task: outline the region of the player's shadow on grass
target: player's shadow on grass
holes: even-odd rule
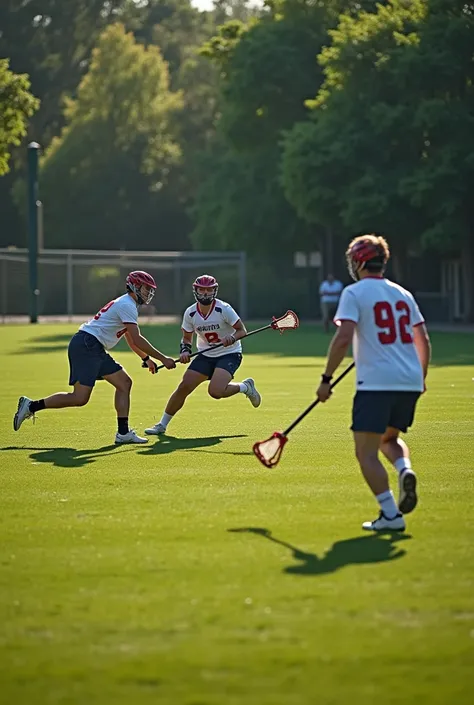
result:
[[[315,554],[306,552],[287,542],[273,536],[270,530],[264,528],[250,527],[228,529],[232,533],[251,533],[265,538],[290,550],[293,557],[298,563],[287,566],[283,569],[284,573],[296,575],[319,575],[332,573],[345,566],[352,564],[381,563],[398,559],[405,555],[406,551],[395,544],[411,539],[410,535],[397,532],[388,532],[381,534],[372,533],[365,536],[360,536],[335,542],[323,556],[319,557]]]
[[[31,459],[34,463],[46,463],[50,464],[54,467],[73,468],[81,468],[94,462],[105,455],[117,454],[125,451],[135,450],[137,446],[127,445],[116,445],[114,444],[93,449],[81,450],[67,447],[53,448],[42,448],[12,447],[0,448],[0,451],[22,450],[27,451],[36,451],[29,454]]]
[[[180,438],[164,434],[157,437],[156,442],[144,446],[139,451],[141,455],[154,455],[170,453],[179,450],[194,450],[216,445],[227,439],[243,438],[247,435],[242,434],[223,436],[197,437],[189,438]]]

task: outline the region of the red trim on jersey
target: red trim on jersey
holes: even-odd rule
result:
[[[211,306],[209,311],[205,316],[201,311],[199,303],[197,303],[197,310],[200,316],[205,320],[210,316],[213,311],[215,307],[216,303],[215,299],[211,302]]]
[[[422,321],[418,323],[414,324],[413,323],[413,327],[417,327],[424,324],[425,322],[425,320]]]

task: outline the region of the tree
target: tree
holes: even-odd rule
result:
[[[27,75],[18,75],[9,70],[9,59],[0,59],[0,177],[9,171],[10,145],[20,145],[21,140],[26,134],[28,120],[39,107],[39,101],[29,92],[30,82]]]
[[[221,89],[218,103],[220,116],[215,144],[203,162],[203,176],[193,212],[196,220],[192,242],[222,247],[242,247],[254,252],[291,252],[307,238],[308,227],[297,216],[286,200],[278,180],[281,147],[280,143],[283,131],[308,114],[304,101],[313,95],[322,80],[322,73],[316,62],[316,56],[326,40],[330,19],[323,4],[293,0],[247,24],[232,19],[220,28],[218,34],[205,44],[202,51],[218,68],[221,80]]]
[[[326,79],[315,101],[308,103],[314,114],[309,122],[296,124],[286,137],[282,167],[282,180],[286,196],[300,215],[310,222],[358,232],[368,229],[385,232],[391,237],[401,260],[410,245],[430,243],[448,249],[456,245],[465,249],[465,262],[472,266],[473,213],[470,196],[474,176],[472,43],[474,15],[466,3],[437,0],[393,0],[389,6],[380,6],[375,14],[362,13],[356,17],[342,16],[337,30],[332,33],[332,43],[319,55]],[[473,281],[472,271],[466,263],[466,280]]]
[[[126,33],[122,24],[110,25],[103,33],[93,53],[89,69],[79,86],[76,100],[68,101],[65,115],[67,123],[60,137],[55,139],[48,150],[41,171],[42,196],[45,203],[45,228],[50,246],[87,247],[137,247],[137,236],[144,246],[167,249],[179,247],[185,238],[178,215],[167,204],[167,185],[170,172],[180,160],[180,150],[173,133],[173,118],[182,107],[181,95],[170,92],[167,67],[158,49],[152,46],[146,48],[136,43],[132,35]]]

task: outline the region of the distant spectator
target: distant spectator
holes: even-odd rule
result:
[[[342,283],[335,278],[333,274],[329,273],[326,278],[321,284],[319,291],[321,304],[321,309],[325,333],[329,331],[329,325],[332,321],[336,312],[340,296],[344,287]]]

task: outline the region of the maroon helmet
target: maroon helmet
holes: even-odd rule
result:
[[[193,284],[193,291],[195,300],[203,305],[210,305],[215,299],[217,295],[218,289],[218,282],[214,277],[210,275],[205,274],[196,278]],[[198,288],[212,288],[212,293],[206,295],[202,295],[198,294]]]
[[[137,296],[137,300],[139,304],[150,304],[155,294],[157,286],[153,277],[145,271],[134,271],[129,273],[126,279],[126,286],[128,290],[132,292]]]
[[[366,268],[369,270],[383,270],[388,258],[388,249],[384,240],[378,243],[376,236],[368,236],[363,238],[357,239],[350,244],[346,253],[346,257],[349,273],[354,280],[358,281],[360,272]]]

